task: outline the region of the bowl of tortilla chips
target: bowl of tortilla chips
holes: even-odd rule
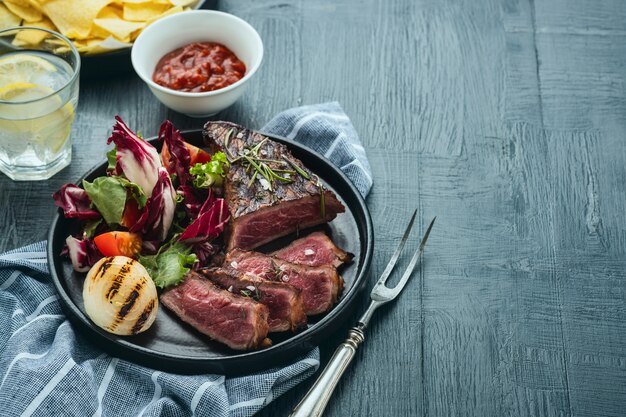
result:
[[[53,30],[64,35],[74,43],[83,60],[82,74],[88,75],[110,75],[130,70],[130,47],[141,31],[160,18],[187,10],[200,8],[205,2],[201,0],[29,0],[0,0],[0,29],[18,26],[40,27]],[[22,39],[16,39],[21,45],[36,44],[42,40],[26,36]]]

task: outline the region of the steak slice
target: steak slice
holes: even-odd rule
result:
[[[235,248],[251,249],[301,229],[328,222],[335,218],[337,214],[346,210],[333,192],[325,189],[317,177],[289,152],[286,146],[278,143],[261,134],[229,122],[207,122],[203,132],[206,143],[215,151],[223,151],[227,156],[231,164],[224,186],[224,193],[231,217],[226,233],[228,251]],[[269,182],[261,172],[267,173],[266,167],[285,180],[273,178]],[[264,169],[257,169],[247,158],[252,157],[254,164]]]
[[[256,252],[249,252],[235,249],[227,254],[225,264],[232,268],[245,273],[249,273],[271,281],[281,281],[289,284],[301,290],[305,314],[310,315],[320,314],[329,311],[336,302],[343,287],[343,280],[338,274],[335,268],[329,265],[313,267],[294,264]]]
[[[346,252],[334,244],[334,243],[324,232],[318,231],[294,241],[286,247],[272,253],[271,256],[287,261],[291,263],[312,266],[331,265],[337,268],[343,264],[352,260],[353,255]]]
[[[304,312],[302,297],[298,289],[288,284],[281,282],[268,281],[252,275],[245,275],[238,271],[219,268],[209,268],[200,271],[204,276],[219,286],[226,289],[230,292],[241,295],[249,296],[268,307],[269,313],[268,323],[270,332],[294,331],[306,326],[307,318]]]
[[[269,312],[266,306],[259,303],[250,298],[241,297],[222,289],[195,272],[191,272],[180,285],[167,290],[159,297],[162,304],[176,314],[179,318],[210,338],[225,344],[234,350],[249,350],[270,345],[271,341],[266,338],[269,330],[268,319]]]

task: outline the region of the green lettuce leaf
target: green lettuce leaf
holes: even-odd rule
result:
[[[191,247],[178,242],[172,245],[164,251],[150,256],[139,256],[139,261],[146,269],[155,283],[159,288],[165,288],[179,284],[190,270],[190,268],[197,260],[196,254],[191,253]]]
[[[132,197],[137,201],[139,209],[143,209],[145,207],[147,200],[147,196],[143,190],[138,184],[131,182],[124,178],[120,177],[112,177],[117,179],[128,191],[130,191]]]
[[[208,188],[212,186],[221,186],[229,166],[226,156],[223,152],[218,152],[211,156],[211,161],[203,164],[198,163],[191,167],[189,171],[193,176],[193,185],[197,188]]]
[[[117,160],[117,155],[116,157],[117,152],[117,148],[115,146],[114,148],[107,152],[106,154],[108,166],[107,165],[107,170],[110,171],[114,170],[116,168]]]
[[[125,205],[127,194],[126,187],[115,177],[98,177],[91,184],[83,179],[83,187],[95,206],[109,225],[118,224],[121,220]]]
[[[147,198],[142,188],[138,185],[129,181],[125,178],[114,176],[97,177],[91,184],[83,179],[83,187],[95,206],[109,225],[119,224],[122,218],[127,198],[127,191],[131,192],[131,196],[137,200],[140,210],[146,205]]]

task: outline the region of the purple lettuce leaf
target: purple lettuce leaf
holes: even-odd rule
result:
[[[212,204],[214,200],[211,189],[204,190],[202,189],[197,189],[188,185],[186,186],[179,186],[177,189],[177,194],[182,197],[182,203],[188,218],[192,221],[196,219],[200,213],[203,206]]]
[[[161,126],[159,132],[159,141],[163,140],[169,152],[169,161],[162,161],[167,165],[166,167],[170,173],[176,173],[180,186],[185,186],[189,183],[191,176],[189,172],[191,161],[190,153],[183,138],[179,132],[168,119]]]
[[[192,245],[192,250],[196,255],[199,261],[196,265],[200,266],[203,265],[207,265],[213,257],[219,250],[219,246],[213,244],[207,241],[203,242],[200,242]]]
[[[128,180],[139,185],[144,191],[146,196],[150,197],[159,177],[159,170],[161,163],[157,150],[149,143],[139,137],[132,131],[128,127],[119,116],[116,116],[117,123],[115,124],[111,137],[107,140],[107,144],[114,142],[116,146],[116,154],[117,164],[114,171],[119,174],[121,170]]]
[[[60,190],[53,194],[53,197],[55,205],[63,209],[66,218],[77,218],[81,220],[93,220],[101,218],[101,214],[96,209],[92,207],[92,202],[85,190],[73,184],[64,184]]]
[[[217,237],[223,232],[224,228],[230,217],[225,200],[220,198],[216,200],[211,193],[200,211],[198,218],[191,223],[183,232],[178,240],[187,244],[196,244],[200,242],[207,242]]]
[[[81,240],[70,235],[66,239],[66,247],[61,254],[65,254],[69,255],[74,270],[78,272],[86,272],[99,260],[103,257],[103,256],[97,248],[93,240],[89,239]]]
[[[130,232],[142,232],[144,240],[161,242],[165,240],[173,221],[176,203],[175,198],[175,192],[168,173],[165,168],[161,167],[158,170],[158,179],[153,189],[151,197],[147,200],[146,205],[139,219],[135,225],[130,228]]]

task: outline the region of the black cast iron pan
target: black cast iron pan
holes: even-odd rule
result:
[[[283,364],[318,345],[344,322],[363,299],[360,294],[367,278],[373,250],[373,230],[370,215],[363,199],[356,189],[340,170],[321,155],[299,144],[284,138],[272,137],[277,141],[285,144],[295,156],[320,177],[327,187],[335,192],[346,207],[346,211],[324,227],[337,245],[355,255],[353,263],[340,270],[345,282],[345,288],[336,306],[327,314],[310,319],[308,328],[298,333],[272,333],[273,346],[265,349],[247,352],[234,351],[219,343],[212,341],[183,322],[161,305],[155,322],[149,330],[137,336],[121,337],[108,333],[94,325],[85,314],[82,298],[82,287],[85,274],[74,272],[68,259],[59,255],[69,234],[78,230],[78,222],[64,218],[61,208],[55,215],[48,235],[48,259],[53,280],[65,311],[69,318],[91,342],[115,356],[153,368],[178,373],[198,373],[243,374]],[[201,129],[182,132],[185,139],[196,146],[203,146]],[[82,177],[90,181],[105,174],[106,165],[104,161]],[[288,244],[296,236],[289,236],[262,247],[260,251],[269,251]],[[160,149],[155,139],[150,142]],[[311,230],[303,230],[300,234],[306,234]]]

